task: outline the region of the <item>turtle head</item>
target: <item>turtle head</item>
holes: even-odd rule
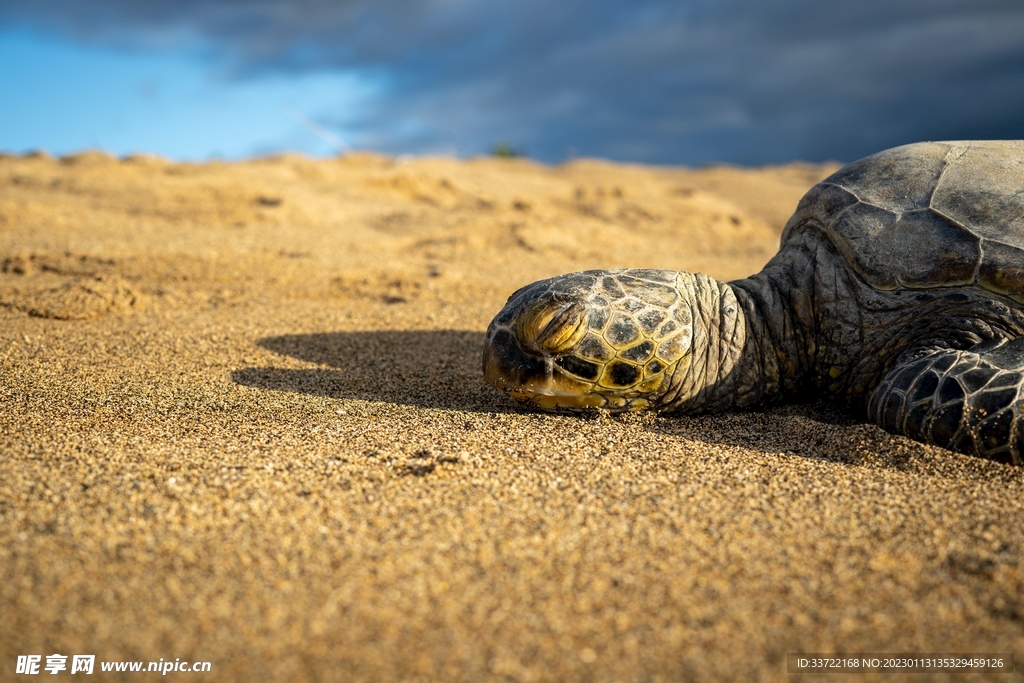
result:
[[[635,269],[573,273],[533,283],[514,293],[488,327],[483,359],[484,376],[491,385],[517,399],[550,411],[569,412],[598,408],[616,412],[642,410],[661,406],[676,368],[688,360],[692,336],[691,308],[677,287],[677,271]]]

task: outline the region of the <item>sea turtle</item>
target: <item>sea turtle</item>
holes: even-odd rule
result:
[[[1024,140],[918,143],[890,149],[847,165],[809,190],[784,228],[780,249],[758,275],[726,283],[698,273],[643,269],[577,272],[537,282],[516,291],[488,327],[483,362],[488,383],[517,399],[553,411],[654,409],[666,414],[690,414],[756,407],[815,396],[831,397],[890,432],[961,452],[1019,465],[1024,457]]]

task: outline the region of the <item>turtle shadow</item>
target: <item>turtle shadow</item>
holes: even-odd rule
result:
[[[671,415],[647,413],[623,413],[612,416],[613,421],[639,426],[642,430],[674,442],[679,438],[694,445],[734,447],[770,458],[781,456],[794,457],[852,467],[871,467],[907,471],[927,471],[930,460],[928,451],[943,450],[889,434],[862,419],[856,414],[823,400],[812,400],[769,407],[690,415]],[[700,459],[720,457],[683,444],[683,451],[694,453]]]
[[[501,397],[483,381],[481,369],[481,352],[486,338],[483,332],[456,330],[433,331],[368,331],[281,335],[258,339],[257,346],[278,354],[322,366],[315,368],[248,367],[233,371],[230,378],[239,385],[266,390],[409,405],[418,407],[493,413],[508,412],[514,408],[502,406]]]
[[[825,400],[817,400],[804,403],[791,403],[760,410],[739,411],[710,415],[657,418],[649,428],[656,433],[726,446],[733,446],[764,453],[781,454],[852,467],[868,467],[938,476],[944,468],[936,466],[943,460],[954,458],[960,463],[956,476],[965,476],[969,470],[982,478],[1013,478],[1016,474],[1005,472],[1005,466],[980,458],[959,455],[943,449],[891,434],[870,423],[863,417]]]
[[[893,448],[895,437],[828,403],[822,401],[788,404],[764,409],[736,411],[717,414],[658,418],[649,428],[653,431],[668,436],[681,437],[704,443],[737,447],[765,453],[779,453],[811,459],[856,466],[882,458],[885,466],[901,470],[910,466],[911,455],[904,450]]]

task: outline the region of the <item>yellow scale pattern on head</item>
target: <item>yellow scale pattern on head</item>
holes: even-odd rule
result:
[[[690,344],[690,310],[673,287],[629,277],[605,277],[590,301],[592,308],[589,330],[572,353],[578,357],[598,367],[597,386],[615,391],[647,392],[655,388],[664,378],[663,372],[674,365],[688,351]],[[562,372],[571,377],[580,378],[563,368]]]

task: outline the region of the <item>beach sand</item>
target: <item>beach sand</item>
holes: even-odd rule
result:
[[[482,382],[480,355],[485,327],[513,290],[536,279],[587,268],[652,267],[697,270],[725,280],[755,273],[775,252],[782,227],[803,192],[837,166],[797,164],[768,168],[654,168],[583,159],[552,168],[521,159],[390,158],[360,153],[323,161],[287,156],[236,163],[179,164],[152,157],[85,153],[56,160],[44,154],[0,157],[0,680],[13,679],[17,655],[95,654],[101,661],[209,661],[209,674],[169,674],[174,679],[230,681],[787,681],[787,653],[1002,653],[1024,650],[1024,471],[897,438],[821,404],[694,418],[554,416],[523,410]],[[956,676],[878,675],[856,680],[962,680]],[[136,680],[126,674],[101,674],[101,680]]]

